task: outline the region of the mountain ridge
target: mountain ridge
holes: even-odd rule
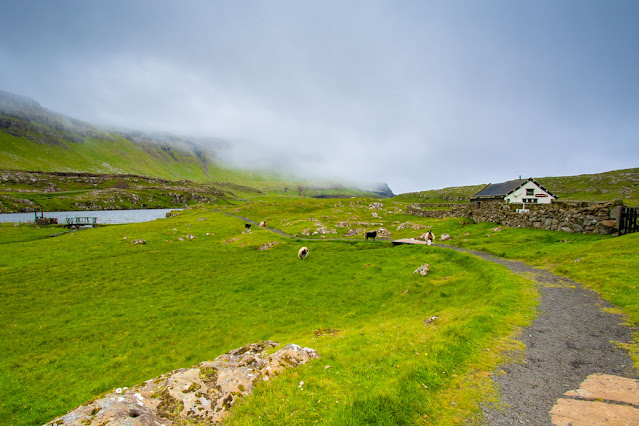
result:
[[[345,196],[362,195],[380,197],[389,197],[394,195],[387,184],[371,185],[369,190],[342,183],[326,184],[305,181],[299,178],[281,176],[278,172],[246,170],[229,167],[222,162],[220,152],[228,145],[223,139],[186,137],[165,133],[155,133],[136,130],[110,130],[81,121],[42,107],[37,101],[27,97],[0,90],[0,170],[31,171],[135,175],[172,180],[188,179],[197,182],[231,184],[254,188],[254,193],[273,192],[286,194],[285,187],[305,187],[311,195],[335,196],[338,190]]]

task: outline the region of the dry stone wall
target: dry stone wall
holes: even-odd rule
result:
[[[435,203],[431,204],[410,205],[406,210],[406,213],[422,217],[433,218],[462,217],[470,217],[471,206],[467,203],[462,204],[452,203]]]
[[[522,227],[581,233],[613,234],[618,233],[621,211],[623,204],[619,199],[612,202],[607,203],[573,202],[553,202],[552,204],[526,205],[526,212],[517,212],[523,206],[517,203],[510,204],[499,201],[483,201],[464,204],[448,204],[449,210],[442,210],[445,204],[412,205],[407,209],[408,213],[423,217],[435,218],[458,217],[467,217],[477,222],[492,222],[511,227]]]

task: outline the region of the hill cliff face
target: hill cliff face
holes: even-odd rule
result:
[[[109,131],[46,109],[31,99],[0,90],[0,169],[103,173],[126,173],[171,179],[210,180],[209,169],[216,169],[210,155],[187,139],[153,136],[138,132],[121,132]]]
[[[210,186],[216,187],[216,198],[223,194],[233,198],[240,198],[266,194],[277,194],[291,196],[360,196],[389,197],[394,195],[385,183],[363,190],[344,185],[321,185],[284,178],[275,173],[247,171],[226,167],[218,158],[218,152],[226,146],[224,141],[217,139],[198,139],[165,134],[153,134],[137,131],[109,130],[48,110],[32,99],[0,90],[0,172],[4,172],[0,185],[1,212],[51,208],[56,209],[64,208],[75,209],[93,205],[92,200],[75,195],[78,200],[56,203],[47,200],[56,199],[55,191],[42,191],[41,180],[52,179],[61,193],[76,187],[85,174],[93,176],[106,175],[104,187],[92,196],[109,200],[116,199],[109,191],[130,193],[137,184],[127,188],[110,187],[109,182],[129,181],[132,174],[138,181],[147,179],[143,186],[155,186],[154,178],[169,181],[192,181],[188,185],[178,184],[180,188],[188,187],[191,195],[143,197],[139,194],[129,194],[122,203],[112,202],[98,204],[104,208],[113,208],[161,206],[175,207],[202,199],[200,193],[211,194]],[[168,192],[175,185],[165,181],[161,189]],[[82,186],[81,191],[85,192],[95,188]],[[113,175],[123,175],[121,180],[114,179]],[[46,197],[36,195],[45,192]],[[202,190],[194,189],[199,184]],[[138,197],[145,200],[137,203]]]

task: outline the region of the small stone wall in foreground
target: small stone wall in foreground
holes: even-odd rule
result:
[[[268,380],[288,368],[303,364],[319,356],[315,350],[290,344],[269,356],[265,351],[280,344],[269,340],[250,344],[221,355],[212,361],[206,361],[188,369],[179,369],[133,387],[117,389],[71,411],[65,415],[51,421],[46,425],[102,425],[106,424],[135,426],[150,425],[215,424],[220,423],[227,412],[238,400],[251,394],[255,382],[259,380]]]

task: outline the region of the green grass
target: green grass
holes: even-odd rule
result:
[[[21,223],[0,223],[0,245],[7,245],[18,242],[22,242],[45,239],[57,234],[68,232],[62,228],[55,226],[37,226]]]
[[[12,170],[34,170],[102,173],[129,173],[173,179],[209,180],[195,156],[175,150],[170,153],[163,151],[157,147],[153,156],[146,152],[140,147],[121,137],[114,137],[113,142],[105,139],[86,138],[84,143],[62,142],[59,146],[34,142],[24,137],[16,137],[0,131],[0,168]]]
[[[461,218],[435,219],[427,219],[404,214],[407,204],[390,199],[380,200],[372,198],[320,199],[302,199],[288,200],[281,197],[263,197],[261,199],[239,205],[229,206],[221,206],[220,209],[235,215],[246,217],[256,222],[265,221],[268,225],[295,236],[320,239],[325,238],[348,238],[354,240],[362,240],[364,230],[372,231],[383,227],[390,233],[387,239],[416,238],[431,228],[438,233],[457,233],[470,222],[466,219]],[[321,228],[325,228],[336,233],[325,234],[313,234]],[[347,237],[349,229],[360,229],[359,234]],[[373,208],[380,205],[381,209]]]
[[[485,184],[456,187],[451,187],[440,189],[435,189],[409,193],[400,194],[393,198],[398,201],[413,203],[461,203],[468,202],[469,198],[487,185]]]
[[[261,338],[317,348],[322,358],[258,386],[255,394],[235,408],[230,423],[295,424],[318,420],[334,424],[460,423],[479,414],[479,403],[494,396],[489,376],[517,326],[526,325],[532,318],[536,295],[531,282],[508,273],[507,269],[454,251],[416,246],[395,246],[382,242],[294,241],[260,229],[242,235],[243,221],[207,209],[189,209],[177,217],[141,224],[102,227],[48,238],[49,228],[1,226],[0,269],[3,279],[0,288],[0,424],[40,424],[110,389],[135,384],[180,367],[187,367]],[[321,213],[320,201],[312,199],[306,210],[297,201],[253,203],[242,206],[257,217],[275,216],[277,210],[291,221]],[[426,277],[411,274],[421,264],[430,263],[432,272]],[[340,329],[339,335],[314,337],[317,328]],[[308,260],[300,261],[296,255],[301,244],[312,250]],[[256,249],[270,240],[280,244],[264,252]],[[134,238],[146,238],[147,245],[131,245]],[[456,230],[460,222],[452,221],[440,224]],[[430,325],[423,322],[434,315],[439,319]],[[198,239],[178,241],[189,233]],[[305,380],[304,391],[297,389],[300,380]]]

